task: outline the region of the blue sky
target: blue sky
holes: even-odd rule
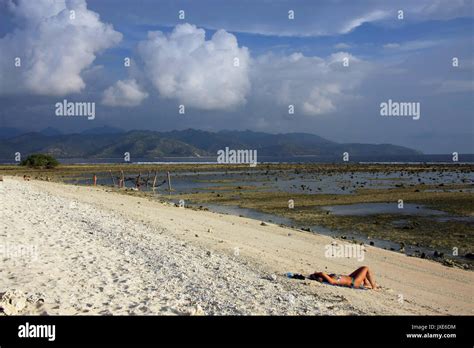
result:
[[[431,0],[405,1],[340,0],[324,1],[203,1],[42,0],[31,2],[0,0],[0,126],[36,130],[51,126],[69,132],[105,125],[131,129],[147,129],[164,130],[194,128],[209,130],[236,129],[272,132],[309,132],[340,142],[391,143],[415,148],[428,153],[474,152],[473,128],[474,26],[472,1]],[[57,118],[54,113],[54,104],[63,100],[96,102],[96,118],[92,121],[82,118]],[[380,116],[380,103],[388,100],[420,103],[421,119]],[[22,67],[12,66],[15,57],[22,57]],[[123,59],[132,58],[132,66],[124,68]],[[178,114],[179,105],[185,105],[185,115]],[[185,20],[178,18],[179,10],[185,10]],[[74,21],[69,18],[71,9],[78,15]],[[459,58],[459,66],[452,67],[453,57]],[[289,104],[294,106],[295,114],[288,114]],[[287,18],[290,10],[294,11],[294,19]],[[403,10],[403,19],[398,18],[399,10]],[[350,65],[342,66],[346,57]],[[232,65],[238,57],[239,66]]]

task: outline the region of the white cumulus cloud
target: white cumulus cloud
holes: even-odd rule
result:
[[[366,76],[370,69],[367,63],[346,52],[337,52],[325,58],[314,56],[305,56],[299,52],[288,56],[278,56],[271,54],[261,56],[256,59],[256,64],[252,70],[253,84],[253,93],[257,99],[268,100],[281,106],[283,111],[289,105],[294,105],[296,114],[300,113],[309,116],[327,115],[338,110],[338,104],[350,99],[358,97],[356,90],[360,83]],[[348,66],[344,66],[344,58],[347,58]]]
[[[109,106],[123,106],[127,107],[136,106],[140,104],[147,96],[148,98],[148,93],[142,90],[135,79],[129,79],[127,80],[121,80],[117,81],[114,85],[105,90],[103,94],[102,103]]]
[[[246,96],[250,88],[250,83],[248,74],[250,57],[247,47],[239,47],[235,36],[223,30],[219,30],[207,41],[205,37],[205,31],[189,24],[183,24],[175,27],[169,36],[159,31],[149,32],[147,40],[140,42],[138,50],[143,61],[146,75],[150,78],[153,85],[163,97],[176,99],[184,105],[207,110],[221,110],[232,109],[246,102]]]
[[[16,2],[9,2],[7,6],[20,26],[0,39],[0,78],[2,82],[0,86],[0,93],[11,93],[27,91],[34,94],[56,96],[79,92],[85,88],[85,83],[81,76],[81,72],[92,64],[99,52],[115,45],[122,39],[122,34],[114,30],[112,26],[101,22],[98,14],[88,9],[85,0],[42,0],[34,1],[20,0]],[[15,67],[15,58],[21,58],[21,66]]]

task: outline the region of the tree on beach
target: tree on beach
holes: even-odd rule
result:
[[[53,156],[45,154],[32,154],[22,161],[21,161],[20,165],[25,166],[37,168],[50,169],[54,168],[59,165],[59,163]]]

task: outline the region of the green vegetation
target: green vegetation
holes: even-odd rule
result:
[[[219,149],[223,149],[231,144],[238,149],[248,149],[257,150],[259,156],[277,156],[310,155],[340,156],[344,151],[348,151],[352,156],[367,155],[419,155],[418,151],[404,147],[387,144],[374,145],[368,144],[346,144],[336,143],[322,138],[316,135],[300,133],[284,134],[273,134],[235,131],[209,132],[189,129],[180,131],[162,132],[138,130],[122,133],[90,134],[46,135],[39,133],[30,133],[7,139],[0,139],[0,158],[9,158],[11,154],[17,151],[21,153],[48,153],[59,158],[123,158],[125,152],[130,152],[134,158],[181,157],[189,157],[196,158],[204,156],[216,156]]]
[[[32,154],[22,161],[21,161],[20,165],[22,166],[26,166],[31,168],[46,169],[52,169],[58,166],[60,164],[59,163],[53,156],[45,154]]]

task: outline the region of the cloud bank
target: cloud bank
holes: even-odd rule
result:
[[[214,30],[220,29],[225,25],[226,30],[230,32],[249,33],[272,36],[281,36],[312,37],[345,34],[354,30],[365,23],[374,23],[378,26],[393,26],[393,21],[397,21],[398,10],[404,10],[405,22],[421,22],[427,20],[446,20],[462,17],[473,17],[471,0],[350,0],[346,1],[334,0],[293,0],[271,1],[240,0],[236,1],[209,0],[190,1],[168,0],[160,0],[160,6],[167,10],[161,11],[155,11],[155,1],[141,1],[140,15],[135,17],[137,24],[142,24],[164,26],[174,26],[176,22],[176,15],[179,10],[185,9],[187,15],[192,14],[192,22],[198,26]],[[123,5],[126,11],[136,11],[137,6],[134,2],[130,1]],[[287,15],[289,10],[294,11],[294,19],[290,20]],[[117,20],[121,19],[122,13],[117,14]]]
[[[309,116],[317,116],[330,114],[338,109],[338,105],[349,99],[357,98],[356,88],[370,71],[369,64],[346,52],[337,52],[325,58],[314,56],[305,56],[299,52],[288,56],[263,55],[256,60],[256,64],[253,70],[254,80],[253,90],[257,99],[262,98],[287,108],[294,104],[295,114],[300,113]]]
[[[161,32],[150,32],[147,40],[139,43],[138,51],[143,62],[145,74],[162,97],[175,99],[183,105],[205,110],[229,110],[243,104],[248,100],[273,104],[288,108],[290,104],[295,106],[295,112],[310,116],[326,115],[337,110],[337,104],[354,97],[354,91],[369,70],[366,63],[346,52],[335,53],[326,58],[306,56],[300,53],[280,56],[266,54],[252,59],[247,49],[239,46],[235,36],[222,30],[217,31],[210,40],[205,40],[205,31],[190,24],[177,25],[170,34],[166,35]],[[107,105],[120,105],[117,100]],[[348,66],[344,67],[344,59],[347,59]]]
[[[112,26],[101,22],[98,14],[87,9],[87,3],[83,0],[49,0],[31,1],[21,0],[16,3],[9,2],[8,7],[20,27],[0,39],[0,78],[4,83],[0,83],[0,93],[28,92],[33,94],[59,96],[82,91],[85,87],[85,83],[81,76],[81,72],[92,64],[98,53],[117,44],[122,38],[122,34],[114,30]],[[15,66],[15,58],[20,58],[21,66]]]

